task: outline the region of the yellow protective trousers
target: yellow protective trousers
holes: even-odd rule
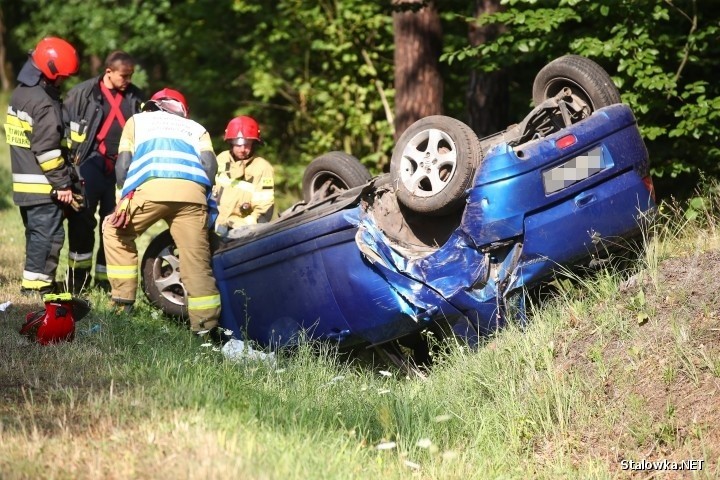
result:
[[[114,301],[127,304],[135,302],[138,285],[138,253],[135,240],[158,220],[165,220],[178,249],[180,268],[180,276],[188,296],[187,301],[190,324],[193,331],[200,331],[217,326],[220,313],[220,297],[210,265],[210,250],[207,226],[208,214],[206,205],[184,202],[158,202],[145,199],[144,190],[138,189],[130,202],[130,223],[124,228],[116,228],[106,223],[103,232],[108,278],[112,288],[112,297]]]

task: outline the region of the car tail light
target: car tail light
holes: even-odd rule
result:
[[[576,143],[577,141],[576,137],[574,135],[570,134],[562,137],[556,142],[556,145],[559,149],[563,149],[568,147]]]
[[[656,202],[656,198],[653,181],[651,176],[647,175],[642,178],[643,183],[647,189],[650,193],[653,202]]]

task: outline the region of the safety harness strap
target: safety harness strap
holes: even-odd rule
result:
[[[105,142],[108,133],[114,121],[118,122],[121,128],[125,126],[125,119],[122,113],[121,106],[123,95],[120,91],[114,96],[101,79],[100,84],[101,91],[108,102],[110,108],[110,112],[106,117],[96,137],[98,144],[98,151],[104,156],[106,155],[107,149]]]

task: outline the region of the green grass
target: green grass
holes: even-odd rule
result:
[[[632,376],[653,358],[636,321],[638,309],[650,309],[650,297],[643,303],[621,293],[624,272],[605,271],[591,279],[579,278],[533,313],[531,325],[524,329],[510,326],[475,353],[456,346],[441,359],[427,380],[407,379],[339,361],[332,352],[303,345],[294,355],[281,355],[276,364],[233,364],[143,303],[131,317],[111,315],[102,297],[95,296],[93,312],[80,323],[76,341],[46,348],[26,343],[17,333],[25,313],[40,306],[16,295],[20,244],[4,243],[0,250],[1,295],[15,303],[0,324],[0,396],[0,478],[258,478],[622,478],[618,460],[600,452],[616,451],[620,458],[641,458],[654,443],[688,452],[685,458],[717,459],[716,445],[704,439],[709,433],[706,427],[681,423],[671,397],[655,412],[653,395],[633,390]],[[669,388],[681,379],[700,389],[706,370],[717,376],[718,348],[709,347],[696,352],[684,318],[663,331],[671,340],[666,351],[672,355],[656,373]],[[697,240],[700,229],[693,239],[675,236],[675,245],[647,249],[668,259]],[[4,238],[20,238],[17,216],[7,210],[0,213]],[[605,391],[609,382],[628,394],[611,400]],[[706,235],[702,245],[716,247],[720,239]],[[639,270],[641,276],[652,278],[647,266]],[[690,436],[678,432],[693,428],[697,432]],[[648,292],[663,285],[648,282]]]
[[[589,278],[569,275],[557,284],[557,292],[532,311],[530,324],[524,328],[511,325],[474,352],[455,344],[440,358],[427,380],[409,379],[338,360],[332,351],[304,344],[293,354],[280,354],[275,365],[256,362],[233,364],[142,301],[132,316],[111,314],[104,296],[92,293],[93,311],[79,323],[76,341],[45,347],[29,343],[17,333],[26,313],[41,307],[41,303],[18,295],[24,245],[19,215],[15,207],[0,210],[0,300],[13,302],[0,320],[0,479],[68,478],[77,479],[193,478],[306,479],[631,478],[620,467],[620,460],[705,459],[705,467],[696,478],[717,478],[720,443],[716,433],[720,350],[715,332],[720,306],[708,301],[698,302],[702,282],[668,282],[668,264],[680,258],[701,259],[720,249],[716,217],[720,211],[711,190],[707,210],[688,221],[681,208],[665,206],[655,235],[646,239],[640,262],[627,270],[606,269]],[[5,145],[0,152],[0,166],[7,162]],[[708,272],[702,280],[711,285],[714,272]]]

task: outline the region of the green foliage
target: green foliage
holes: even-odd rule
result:
[[[8,208],[12,206],[12,177],[10,172],[8,168],[4,165],[0,164],[0,210]]]
[[[393,58],[392,19],[379,3],[356,0],[322,2],[239,0],[206,0],[150,2],[99,0],[90,7],[81,0],[66,1],[29,0],[10,8],[9,15],[22,20],[7,33],[25,51],[44,35],[60,35],[77,45],[83,60],[80,76],[68,82],[69,86],[93,74],[90,59],[101,60],[113,49],[122,48],[134,55],[139,63],[134,81],[150,93],[166,85],[181,89],[188,99],[192,116],[206,126],[217,141],[216,148],[222,149],[221,137],[228,120],[238,114],[254,115],[260,123],[266,144],[263,155],[280,167],[279,188],[286,191],[299,191],[301,176],[296,173],[312,159],[330,150],[343,150],[356,156],[373,170],[388,163],[392,144]]]
[[[192,116],[208,128],[221,150],[223,130],[228,120],[238,114],[254,115],[260,123],[266,143],[263,155],[279,167],[278,189],[294,196],[299,191],[302,169],[311,159],[330,150],[342,150],[357,156],[375,173],[386,167],[393,148],[393,35],[390,3],[355,0],[317,1],[283,0],[164,0],[141,2],[134,0],[97,0],[90,5],[82,0],[28,0],[2,4],[9,58],[16,70],[33,44],[44,35],[61,35],[77,45],[82,57],[81,75],[69,81],[67,87],[97,72],[107,52],[122,47],[139,60],[134,81],[149,93],[164,86],[179,88],[188,96]],[[608,0],[600,3],[587,0],[501,0],[502,12],[473,19],[473,2],[450,0],[438,2],[443,26],[444,113],[462,119],[467,108],[466,89],[470,70],[505,71],[510,79],[511,118],[520,120],[530,105],[530,91],[534,75],[547,61],[569,52],[591,57],[607,69],[620,89],[623,101],[633,107],[650,151],[653,173],[660,178],[701,170],[716,174],[720,157],[720,85],[710,76],[720,68],[720,14],[697,0],[662,2],[654,0]],[[467,46],[468,23],[504,26],[496,39],[476,47]]]
[[[299,166],[330,150],[343,150],[361,158],[371,167],[388,158],[384,154],[391,149],[392,130],[383,102],[391,102],[392,38],[390,18],[376,5],[354,0],[333,3],[323,2],[311,5],[295,0],[286,0],[270,3],[257,0],[226,2],[199,0],[177,5],[172,11],[173,31],[184,32],[176,38],[174,48],[186,53],[182,62],[168,63],[168,75],[194,93],[198,106],[196,113],[207,120],[206,126],[214,132],[222,132],[229,118],[238,114],[251,114],[259,120],[267,147],[263,154],[275,164],[281,165],[278,185],[282,188],[299,190],[301,175],[283,176],[281,172],[298,171],[284,165]],[[222,22],[209,20],[221,18]]]
[[[138,73],[132,80],[142,88],[147,88],[149,80],[145,69],[155,69],[154,75],[158,75],[157,68],[162,68],[162,62],[167,60],[167,52],[174,50],[174,31],[164,20],[173,9],[170,0],[161,0],[150,3],[146,2],[103,0],[94,1],[91,8],[82,0],[69,0],[65,2],[56,2],[44,0],[27,0],[21,4],[27,19],[8,31],[15,42],[26,50],[30,50],[40,38],[50,35],[61,36],[75,45],[81,56],[81,70],[79,75],[68,82],[68,86],[98,73],[107,54],[116,49],[123,49],[134,55],[139,63]]]
[[[272,132],[273,137],[292,147],[284,153],[301,159],[303,165],[313,158],[330,150],[342,150],[361,158],[371,167],[386,162],[392,139],[391,103],[392,99],[392,42],[391,19],[377,4],[355,0],[339,2],[319,2],[313,5],[295,0],[284,0],[276,3],[271,13],[264,2],[257,1],[258,21],[254,22],[254,35],[248,39],[242,58],[249,70],[238,82],[247,86],[258,103],[253,107],[266,109],[264,114],[279,120],[286,130]]]
[[[4,128],[0,130],[0,138],[2,138],[2,142],[0,144],[0,210],[3,210],[12,206],[12,176],[10,170],[10,161],[9,148],[5,139],[5,133]],[[0,93],[0,111],[5,112],[7,107],[7,95],[3,93]]]
[[[659,2],[652,0],[612,0],[601,2],[577,0],[546,1],[530,0],[505,0],[505,11],[480,18],[479,25],[503,24],[509,27],[497,40],[474,48],[466,47],[447,54],[443,58],[452,64],[474,62],[486,72],[504,68],[519,74],[536,70],[550,59],[568,53],[580,54],[595,59],[609,71],[621,91],[622,99],[634,109],[642,132],[647,141],[654,175],[659,176],[675,176],[681,173],[701,170],[718,173],[720,126],[718,121],[720,101],[720,86],[709,77],[720,68],[719,24],[720,13],[694,0]]]

